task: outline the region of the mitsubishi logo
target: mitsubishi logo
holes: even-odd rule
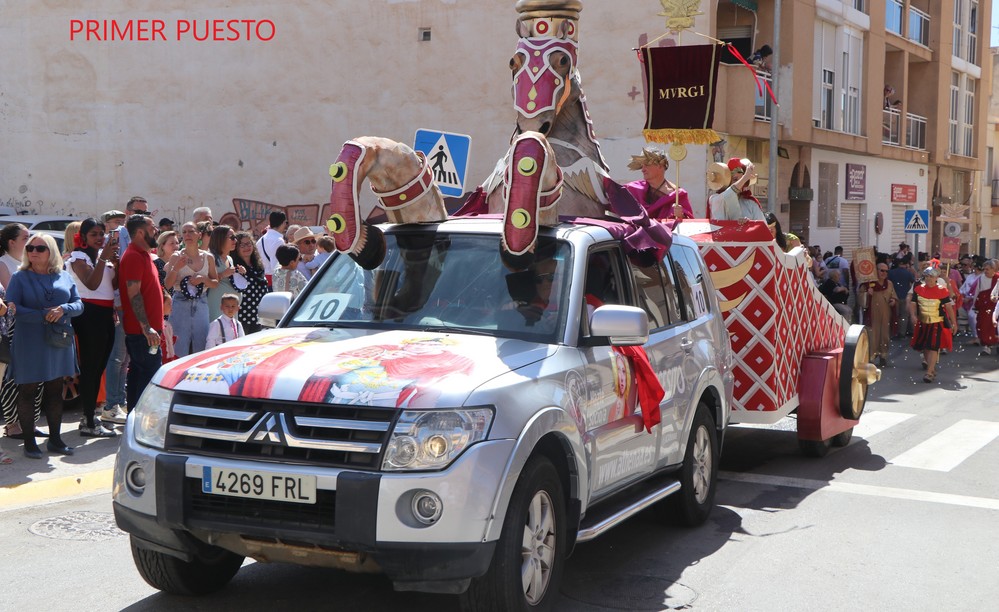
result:
[[[283,415],[270,412],[268,412],[258,421],[251,432],[251,441],[269,443],[282,445],[285,444],[285,429]]]

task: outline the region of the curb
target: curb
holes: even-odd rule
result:
[[[45,503],[60,501],[79,496],[109,493],[112,485],[113,469],[106,469],[67,477],[38,480],[11,486],[0,487],[0,512]]]

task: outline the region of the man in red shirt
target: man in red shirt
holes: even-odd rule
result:
[[[156,246],[158,230],[149,216],[137,214],[128,219],[126,226],[130,239],[129,245],[120,259],[118,282],[123,294],[122,304],[124,317],[123,322],[126,348],[130,359],[126,383],[127,409],[130,413],[135,407],[139,397],[162,363],[160,353],[160,336],[164,327],[163,303],[164,295],[153,260],[151,252]]]

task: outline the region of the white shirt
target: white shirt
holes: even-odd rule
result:
[[[213,321],[210,324],[206,342],[206,348],[213,348],[221,344],[244,336],[244,330],[242,325],[238,320],[230,318],[223,314]]]
[[[272,276],[274,271],[279,265],[276,258],[276,251],[278,247],[284,244],[284,238],[283,234],[272,228],[268,228],[265,234],[257,241],[256,246],[261,257],[264,269],[265,275]]]
[[[97,289],[93,290],[89,289],[77,275],[72,265],[76,261],[84,261],[89,269],[93,269],[94,265],[90,261],[89,257],[83,252],[73,250],[66,262],[66,270],[73,279],[76,285],[78,293],[81,299],[114,300],[115,292],[113,285],[114,267],[111,263],[104,264],[103,277],[100,284]]]

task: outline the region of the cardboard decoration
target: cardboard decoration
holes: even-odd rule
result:
[[[874,247],[860,247],[853,250],[853,266],[857,283],[873,282],[877,282],[876,259]]]

